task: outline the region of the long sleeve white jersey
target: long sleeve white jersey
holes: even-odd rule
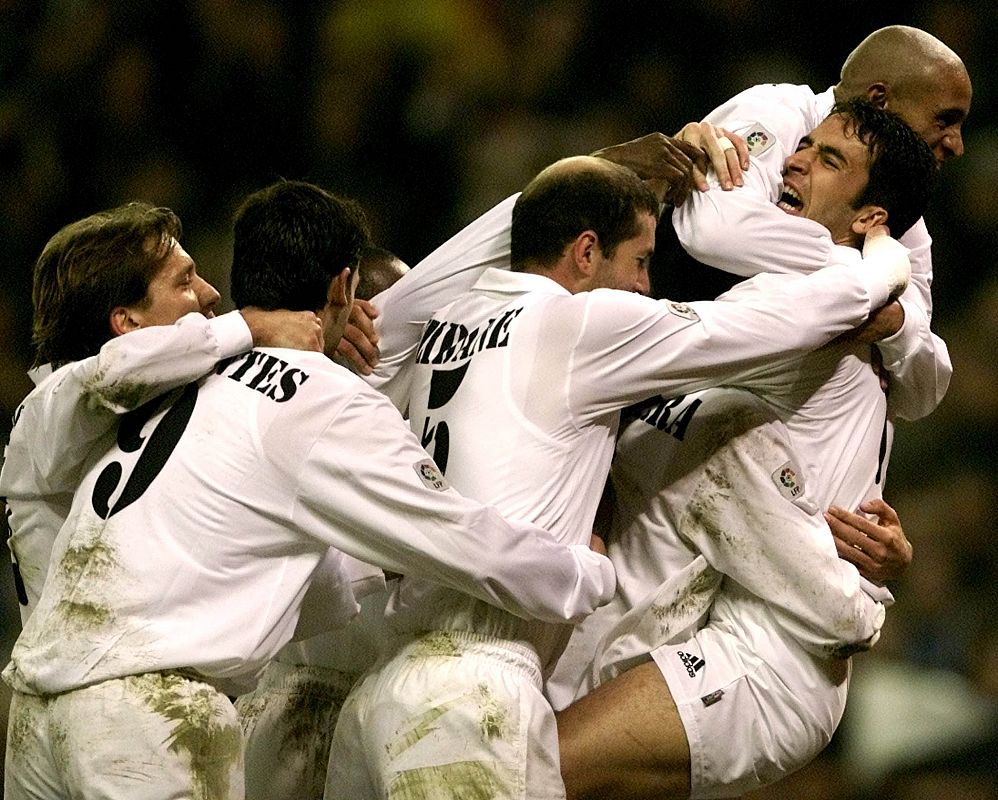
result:
[[[908,248],[912,272],[910,284],[900,298],[905,314],[904,325],[896,334],[878,343],[885,366],[892,376],[891,413],[909,421],[926,416],[940,403],[948,387],[953,369],[945,342],[930,331],[932,311],[931,285],[932,279],[931,240],[923,219],[898,239]],[[800,140],[823,121],[835,103],[832,88],[817,94],[806,85],[762,84],[743,91],[710,113],[704,120],[726,128],[746,138],[754,160],[748,174],[763,185],[773,203],[779,198],[783,162],[795,151]],[[803,225],[797,231],[791,228],[777,240],[770,231],[769,245],[794,256],[789,261],[773,257],[764,248],[742,253],[742,238],[730,235],[728,228],[709,229],[701,227],[697,240],[682,243],[693,257],[716,268],[742,276],[771,271],[809,271],[826,264],[830,239],[825,244]],[[685,208],[685,203],[674,215],[678,216]],[[715,189],[706,195],[723,194]]]
[[[719,384],[737,382],[771,358],[814,348],[863,319],[889,295],[877,262],[859,268],[837,265],[806,276],[782,276],[744,302],[669,303],[608,289],[572,295],[546,276],[489,269],[470,292],[436,313],[425,329],[416,353],[409,407],[411,425],[455,486],[467,495],[495,505],[510,516],[533,520],[564,542],[587,542],[612,455],[619,409],[657,393],[680,394]],[[486,608],[474,599],[407,577],[402,581],[390,604],[396,627],[408,631],[457,629],[531,643],[549,666],[564,644],[565,630],[519,620]]]
[[[26,620],[37,601],[47,574],[52,544],[68,514],[73,494],[91,462],[113,444],[118,415],[133,409],[156,396],[208,373],[219,360],[251,349],[251,332],[237,311],[209,319],[198,312],[186,315],[173,325],[148,328],[110,339],[95,356],[69,364],[45,376],[19,406],[0,474],[0,497],[6,498],[11,554],[21,579],[20,596],[22,621]]]
[[[388,400],[321,354],[281,349],[260,349],[220,362],[212,374],[122,418],[115,445],[97,460],[82,481],[52,551],[50,572],[37,605],[16,644],[5,677],[16,690],[31,694],[57,693],[126,674],[190,668],[229,694],[251,688],[261,667],[291,637],[307,582],[329,546],[386,568],[435,580],[515,613],[556,621],[578,621],[611,596],[615,581],[608,561],[581,547],[564,548],[535,525],[503,521],[494,508],[466,499],[450,488]]]
[[[390,287],[372,298],[372,303],[381,313],[374,323],[380,338],[379,345],[381,360],[366,381],[383,393],[404,413],[408,399],[414,354],[425,324],[438,309],[471,289],[484,271],[492,267],[509,269],[510,223],[513,206],[519,194],[514,194],[501,202],[432,252]]]

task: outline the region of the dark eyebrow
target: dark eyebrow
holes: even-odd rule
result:
[[[820,154],[838,161],[842,165],[848,165],[848,160],[839,148],[825,144],[818,144],[817,149]]]

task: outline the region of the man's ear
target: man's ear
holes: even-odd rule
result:
[[[886,109],[887,105],[888,87],[883,82],[877,82],[869,85],[867,89],[867,98],[872,104],[881,109]]]
[[[874,227],[888,224],[888,213],[884,208],[874,205],[867,205],[859,209],[856,213],[851,223],[851,230],[856,234],[864,236]]]
[[[117,336],[136,330],[142,327],[141,322],[135,314],[133,308],[122,306],[117,306],[110,311],[109,322],[111,331]]]
[[[572,262],[582,277],[592,277],[596,267],[596,253],[598,246],[598,236],[593,230],[587,230],[577,236],[571,247]]]
[[[344,307],[350,304],[350,283],[352,274],[352,270],[348,268],[343,268],[334,278],[330,283],[327,295],[327,304],[336,307]]]

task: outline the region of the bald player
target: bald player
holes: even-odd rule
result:
[[[870,34],[846,57],[838,83],[818,94],[806,85],[764,84],[748,88],[707,115],[704,121],[742,135],[756,164],[762,171],[773,203],[780,198],[781,170],[787,157],[794,153],[800,140],[827,117],[834,103],[854,98],[866,98],[877,106],[895,112],[927,142],[939,164],[963,154],[962,125],[970,110],[973,86],[961,58],[936,37],[920,29],[899,25],[882,28]],[[932,280],[931,240],[923,219],[899,239],[908,249],[913,274],[907,291],[879,317],[882,329],[898,331],[877,343],[889,376],[892,415],[912,421],[927,415],[938,405],[948,388],[952,367],[945,343],[930,331],[932,304],[930,289]],[[693,257],[713,267],[742,277],[780,268],[763,248],[741,254],[735,262],[724,253],[687,248]],[[828,244],[809,248],[807,258],[793,257],[799,269],[817,269],[827,260]],[[737,151],[728,148],[726,162],[718,165],[721,178],[727,165],[735,173],[739,172]],[[698,129],[697,136],[710,138],[709,133]]]

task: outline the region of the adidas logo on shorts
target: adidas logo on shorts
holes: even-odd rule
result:
[[[677,654],[684,665],[690,677],[696,677],[696,673],[705,665],[705,660],[692,654],[677,651]]]

